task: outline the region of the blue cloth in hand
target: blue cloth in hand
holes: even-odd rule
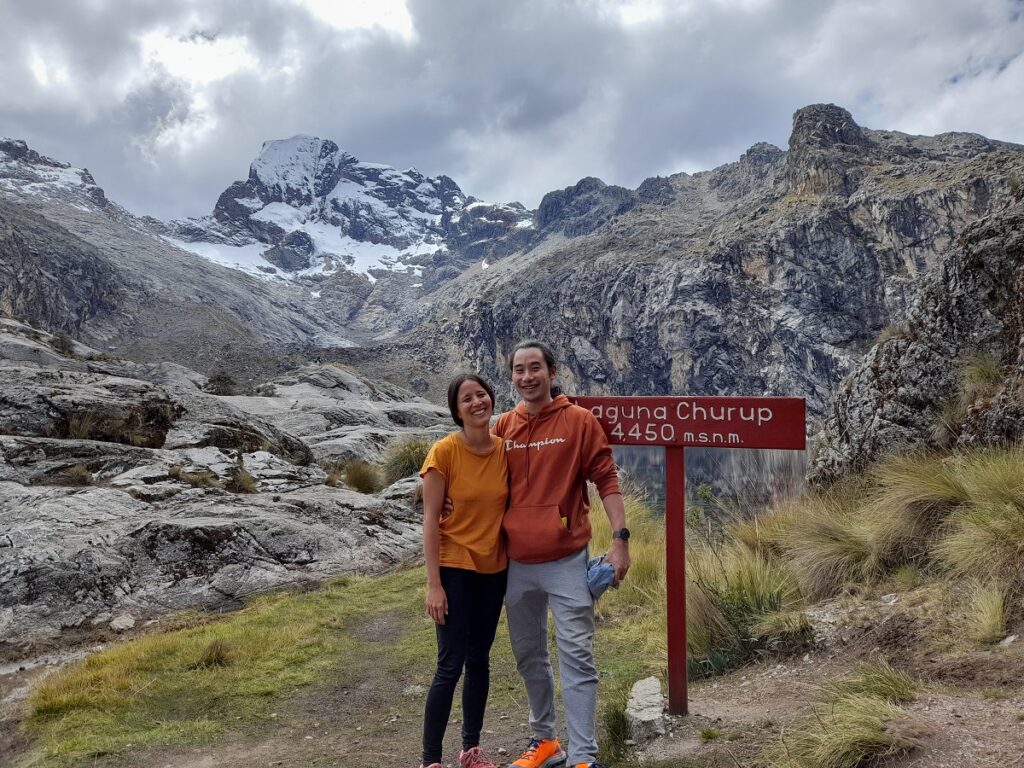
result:
[[[589,558],[587,569],[587,586],[594,599],[599,598],[609,587],[618,588],[619,584],[615,576],[614,568],[610,563],[604,562],[605,555]]]

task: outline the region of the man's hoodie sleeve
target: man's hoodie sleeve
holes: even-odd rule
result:
[[[609,495],[621,493],[616,467],[608,439],[596,417],[587,410],[585,417],[585,422],[583,431],[584,439],[584,465],[587,469],[587,478],[596,485],[600,497],[604,498]]]

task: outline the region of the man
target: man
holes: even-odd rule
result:
[[[509,768],[552,768],[565,762],[571,768],[597,768],[596,728],[597,674],[593,659],[594,611],[585,573],[591,534],[587,480],[595,483],[615,534],[605,561],[612,565],[618,580],[624,579],[630,564],[624,506],[609,443],[597,419],[587,410],[572,404],[553,387],[557,370],[553,352],[543,343],[530,340],[517,345],[510,359],[512,381],[523,400],[516,409],[499,417],[494,432],[505,440],[510,484],[510,505],[502,524],[507,537],[509,564],[506,611],[513,652],[527,691],[533,737],[528,748]],[[555,688],[548,650],[547,616],[549,607],[554,618],[568,739],[568,756],[556,738]]]

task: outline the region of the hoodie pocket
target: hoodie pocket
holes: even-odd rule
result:
[[[541,562],[552,559],[556,559],[571,541],[573,535],[562,521],[562,516],[558,505],[544,505],[542,506],[512,506],[506,513],[503,519],[503,529],[507,537],[508,557],[521,562]]]

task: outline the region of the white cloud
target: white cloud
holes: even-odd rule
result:
[[[181,79],[194,86],[206,85],[229,77],[242,70],[255,68],[260,64],[250,50],[248,40],[240,36],[206,36],[196,33],[184,38],[173,34],[165,29],[147,31],[140,38],[142,66],[155,66],[164,68],[171,76]]]
[[[19,136],[46,154],[89,167],[111,197],[134,209],[167,217],[206,212],[229,182],[243,177],[263,141],[304,132],[329,138],[361,158],[450,175],[471,195],[501,201],[516,199],[534,207],[544,193],[590,175],[633,187],[650,175],[705,168],[737,158],[752,142],[766,140],[785,146],[794,109],[822,100],[846,106],[862,125],[927,133],[965,129],[1024,143],[1019,97],[1024,90],[1024,5],[1018,0],[864,2],[860,0],[519,0],[507,3],[472,0],[239,0],[70,4],[57,0],[0,0],[0,134]]]
[[[305,8],[320,20],[339,30],[381,29],[394,34],[406,40],[411,40],[414,35],[413,19],[404,0],[293,0],[296,4]]]

